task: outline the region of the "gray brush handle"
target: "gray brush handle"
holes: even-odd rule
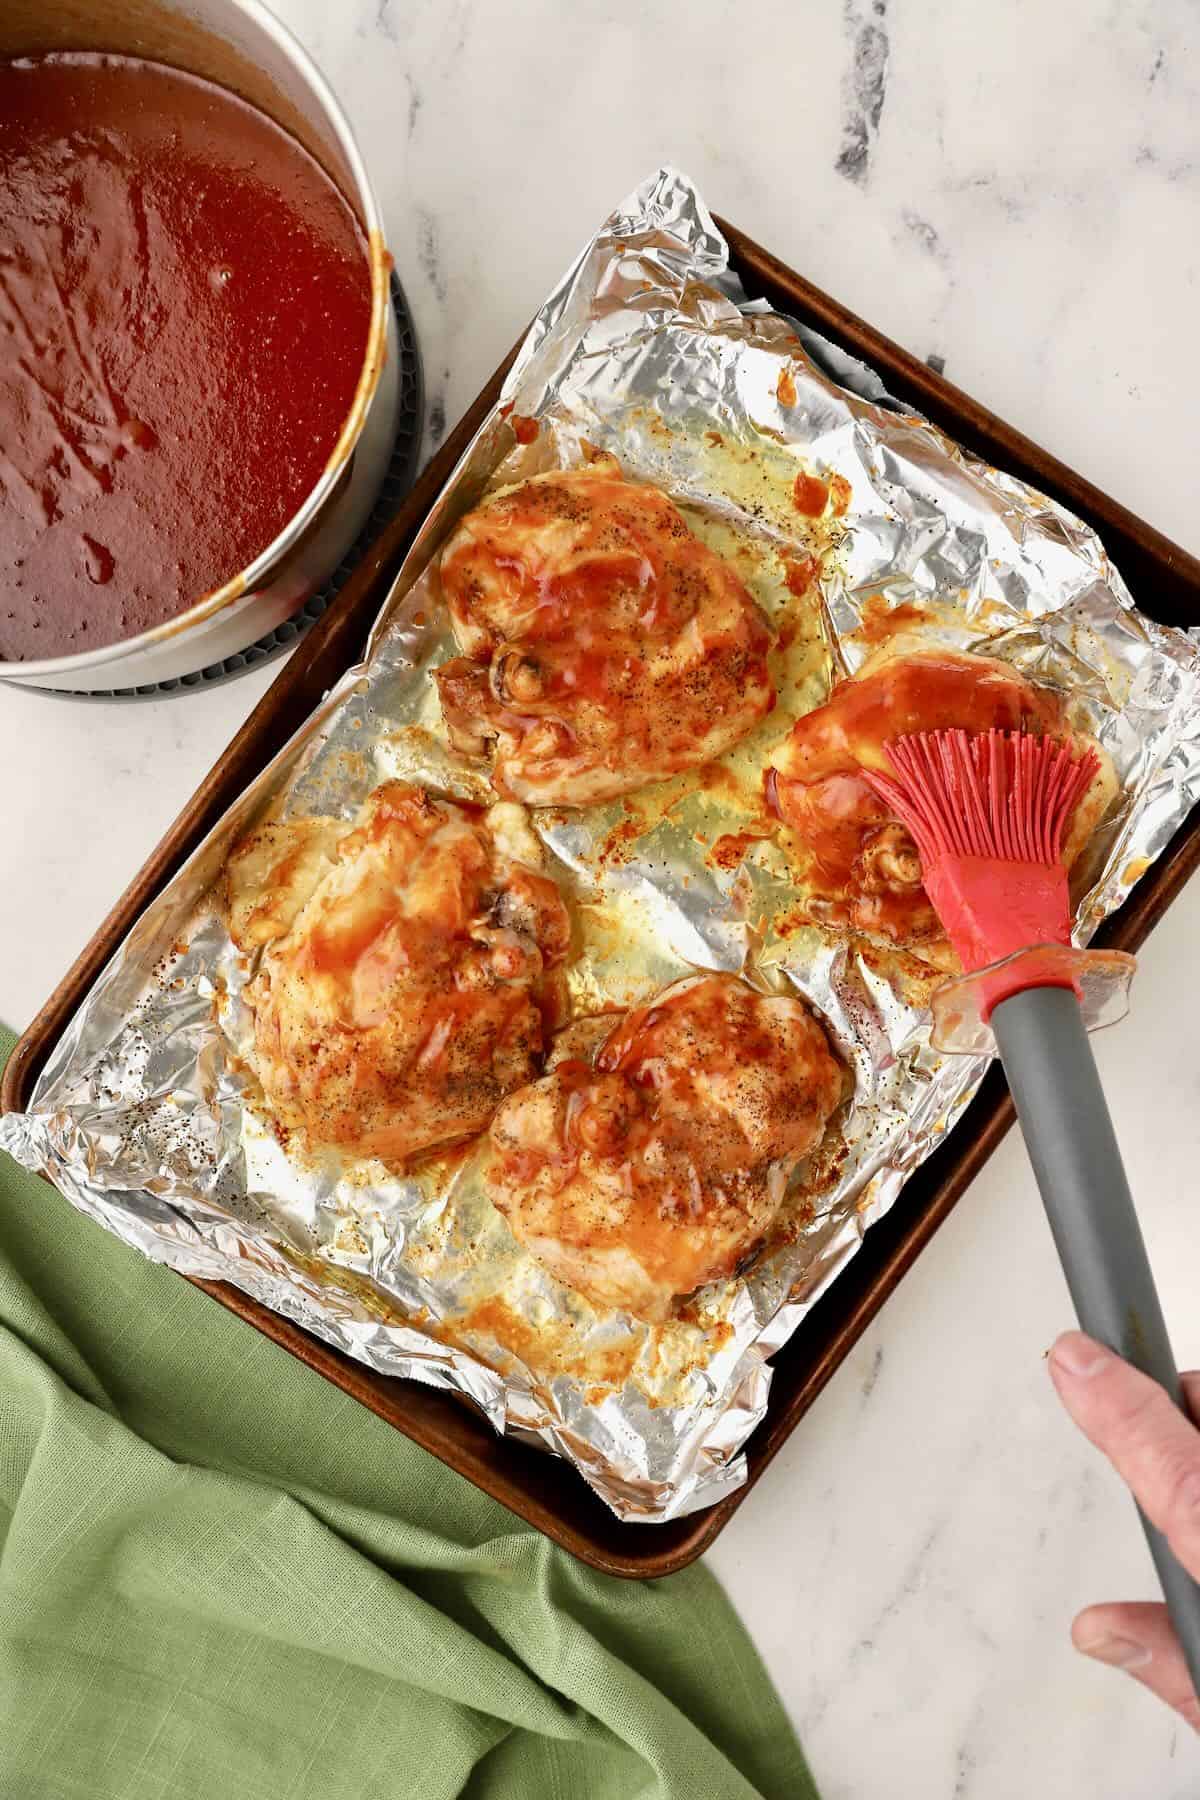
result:
[[[991,1022],[1064,1273],[1082,1329],[1162,1385],[1176,1405],[1182,1407],[1180,1383],[1152,1273],[1095,1062],[1075,995],[1068,989],[1035,988],[1014,996],[995,1007]],[[1196,1691],[1200,1695],[1200,1587],[1176,1559],[1162,1534],[1140,1515],[1168,1608]]]

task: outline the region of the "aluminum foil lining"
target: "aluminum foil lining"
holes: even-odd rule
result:
[[[1079,943],[1122,901],[1200,795],[1200,658],[1190,638],[1141,616],[1096,535],[1047,497],[968,456],[839,349],[743,295],[719,233],[691,182],[664,167],[614,213],[539,311],[494,411],[447,483],[398,577],[361,665],[353,669],[142,918],[83,1004],[40,1078],[29,1113],[0,1121],[0,1143],[124,1241],[186,1273],[227,1280],[381,1372],[466,1393],[495,1425],[567,1457],[620,1518],[660,1522],[715,1503],[745,1480],[744,1445],[766,1408],[773,1354],[972,1097],[984,1063],[940,1058],[929,1048],[929,969],[798,921],[787,854],[761,827],[761,764],[794,718],[825,697],[832,674],[856,669],[890,627],[999,656],[1072,695],[1076,717],[1108,748],[1121,783],[1120,804],[1077,873]],[[482,773],[449,750],[429,671],[454,650],[430,563],[453,523],[490,486],[611,451],[629,476],[668,490],[702,537],[731,556],[780,634],[777,712],[729,756],[720,780],[679,777],[619,804],[530,814],[548,858],[579,907],[581,949],[569,977],[577,1012],[626,1005],[696,968],[742,971],[760,987],[799,991],[818,1011],[854,1074],[855,1095],[790,1201],[777,1238],[742,1277],[708,1287],[664,1327],[596,1312],[526,1255],[482,1194],[475,1155],[452,1157],[405,1179],[369,1163],[298,1161],[269,1129],[253,1078],[246,962],[231,945],[219,889],[231,841],[266,812],[286,823],[347,821],[378,781],[400,774],[459,797],[487,798]],[[797,513],[792,485],[807,470],[840,498],[820,521]],[[788,588],[788,572],[806,561],[818,579],[802,602]]]

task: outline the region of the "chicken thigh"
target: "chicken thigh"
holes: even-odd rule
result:
[[[1068,728],[1063,694],[1032,682],[1011,665],[996,659],[938,648],[912,649],[909,641],[897,638],[852,678],[839,684],[825,704],[800,718],[776,753],[766,779],[768,799],[799,841],[804,909],[813,920],[890,944],[922,950],[940,963],[953,957],[923,886],[919,856],[909,833],[862,777],[862,770],[892,772],[883,747],[889,739],[909,733],[956,728],[976,732],[998,729],[1047,734],[1096,749],[1101,763],[1069,826],[1064,853],[1069,867],[1110,805],[1117,786],[1109,758],[1095,741]]]
[[[844,1075],[821,1026],[798,998],[763,996],[732,975],[690,978],[667,989],[651,1004],[605,1021],[586,1020],[564,1032],[545,1077],[509,1096],[492,1122],[488,1191],[518,1239],[556,1275],[600,1306],[622,1309],[651,1321],[665,1318],[675,1297],[730,1272],[759,1245],[781,1206],[790,1174],[820,1138],[843,1093]]]
[[[338,840],[302,902],[273,909],[288,929],[268,944],[246,997],[253,1009],[258,1073],[274,1115],[310,1141],[399,1164],[417,1153],[484,1129],[502,1097],[534,1075],[544,1049],[544,1010],[558,1023],[554,971],[565,960],[571,928],[557,886],[533,866],[539,849],[517,806],[472,810],[395,781],[375,790],[356,827]],[[263,910],[234,904],[234,919],[262,920]]]
[[[470,754],[492,753],[492,784],[498,794],[531,803],[579,806],[609,799],[720,755],[748,732],[775,704],[766,658],[771,634],[736,570],[693,535],[679,510],[659,489],[626,481],[613,457],[605,457],[577,470],[545,473],[495,495],[461,522],[440,558],[440,579],[462,655],[435,671],[451,742]]]

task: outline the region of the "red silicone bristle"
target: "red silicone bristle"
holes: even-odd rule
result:
[[[1099,759],[1092,748],[1076,759],[1069,746],[1053,739],[996,730],[979,734],[953,730],[908,735],[888,742],[886,750],[897,777],[868,773],[865,778],[908,827],[924,862],[964,854],[1013,862],[1054,866],[1061,858],[1062,844],[1072,813],[1096,773]]]

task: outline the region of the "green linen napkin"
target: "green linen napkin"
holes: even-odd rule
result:
[[[816,1799],[804,1760],[764,1669],[715,1580],[699,1566],[655,1583],[623,1582],[589,1570],[202,1294],[77,1215],[65,1200],[0,1153],[0,1796],[14,1800],[588,1800]],[[0,1067],[13,1041],[0,1031]]]

